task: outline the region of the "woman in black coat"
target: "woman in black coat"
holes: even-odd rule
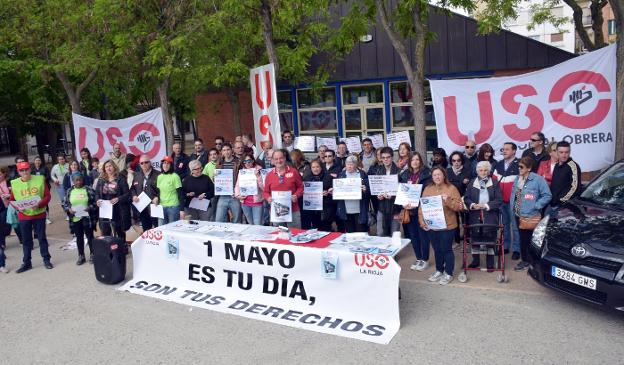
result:
[[[301,204],[301,215],[302,229],[310,229],[315,228],[324,231],[331,231],[331,226],[334,219],[335,218],[336,206],[332,201],[331,195],[329,195],[329,189],[332,188],[332,176],[324,170],[320,161],[318,160],[314,160],[309,164],[310,168],[306,170],[303,178],[305,191],[306,182],[322,182],[323,186],[323,211],[306,210],[305,206]]]
[[[491,167],[489,161],[480,161],[477,165],[477,177],[470,181],[464,196],[464,202],[465,206],[468,211],[468,225],[483,224],[499,224],[500,211],[500,207],[502,203],[502,194],[498,182],[492,179],[490,176]],[[483,242],[492,243],[496,242],[498,227],[476,227],[470,229],[470,233],[471,242]],[[488,249],[487,258],[487,269],[493,269],[494,259],[494,250]],[[480,254],[473,254],[473,260],[469,267],[476,268],[480,266]]]
[[[107,219],[100,217],[99,222],[100,228],[102,235],[120,237],[125,241],[126,237],[126,231],[131,227],[131,217],[130,208],[131,196],[127,182],[125,177],[121,175],[115,163],[110,160],[104,163],[102,174],[100,175],[95,191],[98,208],[102,205],[102,200],[109,200],[113,207],[113,214],[112,219]]]

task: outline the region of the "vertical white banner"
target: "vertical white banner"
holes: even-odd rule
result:
[[[273,64],[269,64],[252,69],[250,73],[251,94],[251,98],[253,113],[256,145],[263,149],[267,142],[272,142],[274,149],[281,148],[282,144],[281,135],[281,129],[279,119],[277,95],[275,79],[275,73]]]

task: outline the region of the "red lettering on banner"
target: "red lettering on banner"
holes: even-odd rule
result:
[[[265,71],[266,100],[264,101],[262,100],[260,92],[260,76],[257,72],[254,76],[255,100],[259,108],[264,111],[270,107],[272,100],[270,77],[270,71]],[[270,142],[272,145],[273,137],[270,131],[271,127],[271,122],[270,118],[267,114],[263,114],[258,121],[259,125],[260,132],[262,136],[267,138],[259,141],[261,148],[265,148],[266,144]]]
[[[477,144],[480,144],[488,140],[491,136],[493,132],[494,126],[493,111],[490,92],[488,91],[477,93],[480,115],[480,127],[479,131],[475,133],[474,138]],[[456,96],[448,96],[443,98],[445,114],[445,121],[448,135],[452,142],[458,145],[462,145],[468,140],[468,136],[462,133],[459,129],[459,124],[457,116]]]
[[[524,141],[528,140],[533,132],[536,131],[542,130],[544,123],[544,116],[538,107],[532,104],[529,104],[524,115],[531,121],[528,127],[524,129],[518,128],[516,124],[506,124],[502,126],[508,136],[512,139],[518,141]],[[517,85],[519,86],[514,86],[504,91],[501,97],[501,104],[506,111],[517,115],[520,109],[521,103],[515,101],[515,97],[519,95],[525,97],[537,95],[537,92],[533,86],[527,85]]]
[[[107,143],[111,146],[116,143],[120,143],[122,153],[128,153],[127,144],[130,152],[138,156],[144,154],[153,159],[158,153],[162,143],[158,138],[160,135],[158,128],[152,124],[147,122],[141,122],[133,126],[130,131],[126,141],[123,140],[124,136],[119,128],[113,127],[102,130],[101,128],[93,128],[96,135],[96,140],[97,150],[92,153],[92,156],[102,160],[105,153],[104,134],[106,135]],[[78,149],[86,148],[87,131],[87,127],[80,127],[78,134]],[[151,144],[151,148],[147,151],[145,149]],[[151,136],[146,134],[151,132]],[[142,149],[136,146],[143,147]]]
[[[566,75],[557,81],[553,87],[549,96],[549,103],[555,103],[563,101],[565,92],[573,85],[582,83],[594,85],[598,92],[607,92],[611,91],[608,82],[602,74],[590,71],[577,71]],[[591,113],[581,116],[575,116],[567,113],[561,108],[555,109],[550,112],[554,121],[568,128],[575,129],[585,129],[590,128],[602,122],[608,113],[611,106],[611,99],[600,99],[595,108]]]
[[[120,145],[120,149],[122,154],[126,154],[127,150],[123,142],[117,139],[119,137],[123,137],[123,133],[117,128],[115,127],[111,127],[106,130],[106,135],[108,139],[110,146],[112,146],[119,141]]]
[[[102,159],[104,155],[105,151],[104,146],[104,137],[102,131],[98,128],[94,128],[96,136],[97,151],[92,151],[92,157],[99,158],[97,159]],[[86,135],[87,131],[85,127],[80,127],[79,130],[78,144],[79,150],[86,147]]]
[[[135,147],[134,143],[130,144],[130,149],[132,153],[136,155],[140,155],[145,154],[150,158],[154,158],[160,150],[161,141],[155,137],[161,136],[157,128],[152,124],[146,122],[142,122],[133,126],[129,134],[129,141],[134,141],[135,143],[142,144],[148,147],[150,140],[155,139],[151,149],[149,151],[145,151],[146,147],[142,150]],[[151,136],[149,139],[145,136],[145,132],[150,132]],[[144,136],[141,138],[137,137]]]
[[[356,266],[372,268],[376,266],[380,269],[386,269],[390,265],[390,261],[388,257],[383,255],[373,254],[355,253],[354,258]]]

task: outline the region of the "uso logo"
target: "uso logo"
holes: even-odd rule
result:
[[[385,255],[373,254],[355,253],[354,258],[356,266],[368,268],[377,268],[382,270],[387,268],[389,266],[390,262],[389,258]]]
[[[150,230],[149,230],[142,233],[141,238],[144,239],[146,244],[159,245],[159,241],[163,240],[163,236],[162,231],[158,230],[152,230],[154,229]]]

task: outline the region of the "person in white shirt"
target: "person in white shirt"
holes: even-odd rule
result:
[[[69,170],[69,164],[67,163],[65,155],[62,153],[57,156],[57,161],[58,163],[53,166],[51,172],[51,179],[57,193],[62,204],[65,198],[65,190],[63,186],[63,180],[65,176]]]

